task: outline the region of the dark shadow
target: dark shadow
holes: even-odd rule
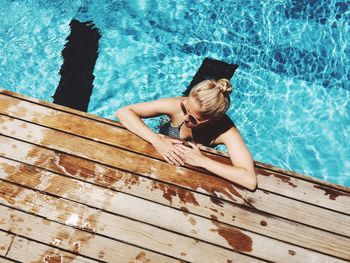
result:
[[[208,58],[205,58],[201,65],[199,69],[193,78],[191,82],[184,92],[183,91],[183,96],[188,96],[190,92],[193,87],[194,86],[200,82],[207,79],[212,79],[217,80],[223,78],[230,80],[238,67],[238,65],[236,64],[229,64],[225,62]]]
[[[54,103],[87,112],[90,97],[92,93],[94,76],[93,73],[94,68],[98,55],[98,43],[101,36],[100,32],[91,21],[83,22],[74,19],[70,22],[71,32],[67,38],[67,42],[62,52],[63,62],[60,71],[61,79],[53,97],[54,99]]]

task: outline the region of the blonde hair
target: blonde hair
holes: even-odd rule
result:
[[[217,81],[213,80],[205,80],[199,83],[193,87],[188,97],[193,97],[199,104],[201,111],[201,116],[208,118],[213,118],[213,119],[222,117],[226,112],[230,105],[230,97],[229,95],[232,91],[232,87],[228,79],[221,79]]]

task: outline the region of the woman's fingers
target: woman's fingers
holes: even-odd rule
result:
[[[175,139],[171,138],[173,139],[169,139],[172,143],[177,144],[183,144],[183,141],[181,140]]]
[[[190,142],[187,143],[193,148],[198,148],[196,145]]]
[[[161,154],[164,159],[169,163],[175,165],[183,165],[185,164],[184,160],[185,156],[184,157],[184,152],[180,150],[177,146],[182,146],[184,141],[172,138],[165,138],[167,139],[163,141],[168,145],[161,150],[162,154]]]
[[[172,160],[174,161],[176,165],[184,165],[184,162],[181,157],[174,153],[172,153],[171,156]]]
[[[174,162],[170,160],[170,156],[164,156],[164,158],[166,161],[168,163],[172,165],[176,165],[175,164]]]
[[[171,150],[164,154],[162,154],[163,158],[169,163],[175,165],[184,165],[183,156],[183,154],[181,152],[174,148],[175,149]]]
[[[182,146],[180,145],[174,145],[174,147],[173,151],[177,156],[182,157],[183,157],[184,154],[183,151],[182,151],[176,146]]]
[[[180,165],[184,165],[184,163],[182,159],[173,152],[171,152],[166,155],[165,154],[166,160],[169,160],[171,164],[179,166]]]
[[[189,142],[188,143],[193,149],[200,150],[199,148],[196,144]]]
[[[181,145],[175,145],[176,148],[182,153],[186,153],[190,148],[180,144]]]
[[[182,145],[180,144],[176,144],[175,146],[174,144],[173,150],[174,151],[170,152],[171,156],[181,165],[184,165],[184,154],[175,147],[177,145]]]
[[[189,144],[192,148],[194,150],[197,152],[200,152],[200,149],[196,144],[189,142]]]

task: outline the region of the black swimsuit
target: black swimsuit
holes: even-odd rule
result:
[[[194,142],[199,143],[206,146],[210,146],[210,143],[214,140],[220,135],[224,133],[230,129],[230,128],[235,126],[234,123],[226,113],[225,115],[215,122],[204,126],[197,129],[192,129],[192,133]],[[183,123],[178,126],[173,127],[170,120],[167,122],[161,123],[159,133],[175,138],[180,139],[180,130]]]

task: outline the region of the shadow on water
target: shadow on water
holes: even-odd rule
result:
[[[70,24],[71,32],[67,38],[67,42],[62,52],[63,62],[60,72],[61,77],[59,84],[53,97],[54,99],[54,103],[87,112],[89,102],[93,87],[93,83],[94,77],[93,72],[97,57],[98,57],[98,45],[101,35],[99,31],[91,21],[85,22],[80,22],[77,20],[72,20]]]

